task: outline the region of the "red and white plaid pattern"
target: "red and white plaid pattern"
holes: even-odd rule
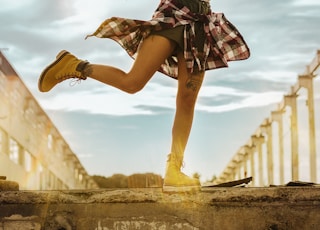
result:
[[[243,38],[235,26],[230,23],[226,18],[223,13],[214,13],[210,11],[207,15],[193,13],[187,7],[180,4],[178,0],[162,0],[154,13],[150,21],[135,20],[117,17],[113,17],[105,20],[95,32],[91,36],[95,36],[101,38],[109,38],[119,43],[128,53],[132,58],[136,57],[139,46],[145,37],[146,37],[153,31],[172,28],[181,25],[185,25],[184,34],[184,54],[189,72],[193,72],[195,68],[202,71],[207,70],[224,67],[228,66],[228,61],[242,60],[247,59],[250,55],[250,51]],[[178,73],[177,56],[171,55],[160,68],[159,71],[173,78],[177,78]],[[197,36],[194,25],[195,21],[202,21],[206,37],[203,49],[197,50],[195,46],[195,41]]]

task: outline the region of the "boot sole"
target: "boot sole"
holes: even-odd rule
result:
[[[201,187],[197,185],[193,186],[172,186],[164,185],[162,189],[163,192],[171,193],[182,192],[197,192],[201,190]]]
[[[49,70],[55,65],[59,62],[60,62],[63,57],[69,53],[68,51],[64,50],[62,51],[57,55],[56,60],[44,69],[40,76],[38,83],[38,88],[40,92],[48,92],[44,90],[43,90],[41,86],[43,81],[44,77]]]

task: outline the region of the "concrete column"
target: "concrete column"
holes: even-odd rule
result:
[[[258,153],[258,164],[259,182],[259,186],[262,187],[264,186],[263,179],[263,162],[262,149],[262,145],[264,142],[264,137],[262,136],[253,135],[251,137],[253,144],[256,148]]]
[[[234,180],[238,180],[241,176],[241,164],[238,163],[241,163],[235,160],[232,161],[232,162],[234,166]]]
[[[272,120],[278,123],[278,130],[279,152],[279,181],[282,186],[285,182],[284,181],[284,152],[283,133],[283,110],[278,110],[276,111],[272,111]]]
[[[7,132],[2,132],[2,152],[6,154],[7,155],[9,155],[9,136]]]
[[[297,103],[296,101],[297,95],[298,94],[294,93],[290,95],[285,95],[284,98],[285,105],[290,106],[291,108],[291,144],[292,164],[292,180],[295,180],[293,181],[299,180],[299,163],[298,144],[298,127],[297,122],[298,124],[297,117]]]
[[[226,177],[227,177],[226,173],[224,170],[223,174],[218,177],[216,181],[216,184],[223,183],[227,181]]]
[[[227,181],[231,181],[235,180],[235,167],[231,165],[230,164],[227,168],[227,174],[228,172]]]
[[[242,158],[243,176],[244,178],[248,177],[248,172],[247,165],[248,157],[247,153],[243,153]]]
[[[309,137],[310,165],[310,181],[316,183],[317,181],[317,169],[316,148],[316,144],[315,125],[314,104],[314,100],[313,79],[314,75],[303,75],[299,76],[299,85],[302,87],[306,88],[308,92],[308,98],[307,102],[309,119]]]
[[[260,124],[260,127],[261,131],[267,135],[267,165],[268,179],[268,183],[270,184],[274,184],[274,176],[273,157],[273,137],[272,126],[272,122],[267,118],[261,126]]]
[[[235,167],[235,171],[236,175],[235,174],[235,179],[243,179],[244,177],[244,172],[242,175],[242,170],[243,166],[244,156],[242,152],[242,150],[241,150],[236,153],[236,154],[233,158],[231,162],[231,166],[232,165]]]
[[[247,155],[250,162],[250,166],[252,179],[252,186],[255,186],[256,184],[255,172],[254,165],[254,155],[255,147],[253,146],[245,145],[244,148],[244,150],[246,154]]]

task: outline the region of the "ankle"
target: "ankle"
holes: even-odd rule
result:
[[[86,77],[84,78],[91,76],[92,72],[92,65],[87,61],[81,61],[78,65],[76,69],[77,71],[81,72],[82,76]]]

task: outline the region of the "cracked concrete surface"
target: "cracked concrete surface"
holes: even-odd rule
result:
[[[128,229],[181,229],[185,230],[208,229],[238,229],[253,230],[266,229],[278,230],[283,229],[316,229],[320,224],[320,187],[277,187],[275,188],[216,188],[193,194],[168,194],[162,193],[161,189],[134,189],[112,190],[95,190],[45,191],[6,191],[0,192],[0,230],[41,229],[56,230],[91,229],[95,230]]]

